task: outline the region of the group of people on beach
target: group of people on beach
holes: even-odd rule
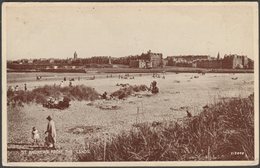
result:
[[[72,87],[73,85],[73,83],[71,82],[75,81],[75,78],[67,79],[65,76],[58,86],[60,87],[64,87],[64,85],[65,81],[69,81],[69,87]],[[77,78],[79,82],[81,79],[80,77]],[[95,76],[94,77],[95,79]],[[55,84],[54,83],[54,85],[55,85]]]
[[[122,75],[117,76],[120,78],[118,79],[134,79],[134,76],[130,76],[129,74],[125,74],[124,76]],[[17,91],[19,90],[19,86],[17,84],[15,87],[11,86],[10,85],[9,90],[13,91]],[[58,86],[60,87],[64,87],[64,84],[66,80],[67,82],[67,78],[65,76],[61,82],[60,82]],[[69,86],[72,87],[73,85],[72,81],[76,81],[74,80],[76,79],[72,78],[68,80],[69,82]],[[153,73],[153,78],[160,78],[160,75],[156,73]],[[24,91],[27,91],[28,90],[27,85],[25,82],[24,87]],[[37,74],[36,79],[38,80],[42,79],[42,76],[38,76]],[[107,78],[111,77],[109,78],[112,78],[113,77],[111,73],[110,77],[109,75],[107,75]],[[165,77],[164,72],[162,78],[165,79]],[[92,77],[90,79],[94,80],[92,79],[95,79],[95,76]],[[80,81],[80,77],[78,77],[78,81]],[[142,76],[141,73],[140,76]],[[54,86],[56,85],[55,83]]]
[[[155,73],[154,72],[152,77],[155,78],[161,78],[160,74]],[[163,71],[162,78],[163,79],[165,79],[165,73]]]
[[[19,85],[14,85],[16,86],[9,86],[8,90],[14,92],[18,91],[19,89]],[[24,87],[24,91],[27,91],[28,87],[27,89],[27,85],[25,82]]]
[[[46,119],[48,120],[47,128],[45,132],[45,133],[47,136],[45,138],[44,146],[46,147],[55,148],[56,138],[56,131],[55,124],[51,117],[52,116],[48,116]],[[34,128],[33,126],[31,134],[32,132],[33,145],[39,145],[40,140],[40,136],[38,131],[35,126]]]

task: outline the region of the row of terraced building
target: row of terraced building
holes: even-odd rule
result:
[[[196,55],[176,56],[170,56],[166,57],[167,63],[166,65],[171,66],[190,67],[204,68],[217,69],[253,69],[254,63],[251,59],[244,55],[238,55],[234,54],[226,55],[225,54],[223,58],[220,58],[220,56],[218,52],[217,58],[213,57],[211,57],[208,55]]]

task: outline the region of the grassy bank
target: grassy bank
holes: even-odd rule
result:
[[[30,91],[19,90],[17,91],[13,91],[9,89],[7,92],[7,99],[8,105],[12,104],[13,105],[21,105],[24,103],[32,103],[34,102],[40,104],[46,103],[48,97],[59,98],[63,96],[66,96],[72,100],[80,100],[78,101],[87,100],[93,100],[98,99],[99,95],[95,90],[94,88],[88,87],[84,85],[80,85],[69,87],[63,87],[46,85],[45,86],[34,89]]]
[[[80,101],[85,100],[90,100],[92,101],[100,98],[100,94],[96,92],[94,88],[88,87],[84,85],[78,85],[69,87],[64,87],[45,85],[45,86],[34,89],[30,91],[19,90],[17,91],[13,91],[9,89],[7,92],[7,99],[8,105],[22,105],[25,103],[31,103],[36,102],[34,103],[42,104],[46,103],[48,98],[51,97],[58,99],[64,96],[65,96],[72,100],[76,100]],[[112,97],[120,99],[126,98],[131,95],[135,93],[135,92],[146,91],[149,89],[146,85],[133,85],[133,86],[128,84],[127,86],[123,87],[116,91],[111,94]]]
[[[123,87],[116,91],[111,94],[112,97],[117,97],[115,98],[121,99],[126,98],[136,92],[145,91],[147,91],[149,89],[148,86],[144,85],[128,85],[124,87]]]
[[[203,111],[197,116],[186,118],[181,122],[163,122],[143,123],[134,125],[131,130],[121,133],[117,135],[100,139],[96,139],[90,142],[86,147],[89,151],[89,153],[81,154],[77,154],[78,161],[154,161],[197,160],[254,160],[254,96],[251,95],[247,98],[239,98],[227,100],[222,100],[221,102],[205,107]]]

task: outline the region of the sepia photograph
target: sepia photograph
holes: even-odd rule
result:
[[[2,6],[2,164],[9,166],[149,166],[226,166],[259,165],[259,146],[258,61],[259,57],[258,2],[165,2],[135,3],[59,2],[54,3],[46,2],[4,2]]]

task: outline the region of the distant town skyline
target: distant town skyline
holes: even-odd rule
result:
[[[7,60],[50,58],[58,58],[62,59],[71,58],[76,50],[78,58],[83,58],[95,56],[104,56],[121,57],[131,55],[137,55],[149,51],[163,53],[164,58],[168,56],[177,55],[209,55],[216,58],[219,51],[221,58],[225,54],[233,54],[246,55],[253,60],[256,55],[257,45],[257,6],[252,3],[153,3],[80,3],[72,3],[68,5],[64,3],[10,3],[4,7],[4,34],[3,39],[5,43],[6,56]]]
[[[137,54],[133,54],[131,55],[121,56],[115,57],[107,55],[100,55],[85,57],[78,57],[76,50],[71,57],[63,58],[46,57],[32,58],[24,58],[16,59],[16,58],[12,60],[11,59],[7,59],[7,61],[11,61],[28,60],[67,60],[67,59],[72,60],[76,60],[91,58],[96,57],[100,57],[117,58],[124,57],[135,56],[139,56],[148,52],[149,51]],[[163,59],[167,59],[167,57],[188,57],[192,56],[192,57],[209,56],[211,58],[219,59],[223,59],[226,56],[236,56],[234,55],[241,56],[248,56],[246,55],[241,55],[230,53],[232,54],[224,54],[218,57],[218,54],[214,56],[207,54],[185,54],[167,55],[163,55]],[[77,56],[75,58],[75,52]],[[164,53],[159,53],[162,54]]]

